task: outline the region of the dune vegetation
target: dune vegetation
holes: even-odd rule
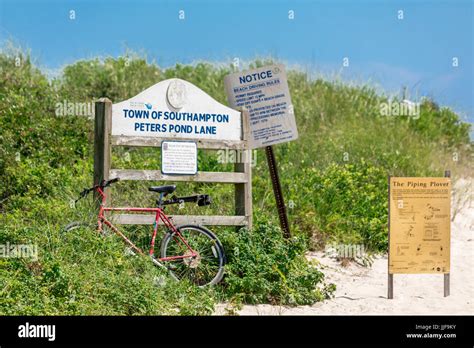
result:
[[[454,177],[465,174],[471,153],[468,124],[462,123],[458,115],[428,99],[420,100],[419,117],[381,115],[381,106],[390,100],[369,86],[353,86],[338,82],[310,78],[303,72],[288,71],[289,82],[300,138],[296,141],[275,146],[293,237],[287,241],[281,236],[264,150],[257,150],[253,176],[254,230],[250,231],[225,228],[212,228],[225,246],[228,262],[225,278],[218,286],[202,289],[186,282],[176,282],[146,259],[124,252],[124,244],[117,238],[100,236],[92,229],[83,229],[70,234],[61,231],[65,224],[76,219],[93,219],[94,210],[90,197],[74,206],[73,202],[82,188],[91,186],[93,169],[93,120],[77,109],[67,112],[68,104],[91,103],[103,96],[116,102],[128,99],[161,80],[177,77],[191,82],[225,105],[223,79],[233,68],[202,63],[190,66],[180,65],[165,69],[134,54],[113,58],[83,60],[64,67],[60,75],[52,79],[34,65],[30,56],[18,50],[8,49],[0,54],[0,244],[35,244],[38,249],[38,259],[0,258],[0,314],[158,315],[163,314],[200,315],[212,313],[217,302],[228,302],[237,306],[242,303],[309,304],[329,298],[334,290],[334,285],[325,283],[323,270],[305,260],[304,253],[309,249],[320,249],[329,243],[363,244],[370,253],[384,253],[387,248],[387,176],[442,176],[445,169],[450,169]],[[169,212],[193,214],[233,214],[233,185],[190,184],[178,183],[178,194],[209,193],[214,201],[210,207],[173,207]],[[160,167],[159,148],[116,148],[112,159],[115,168],[155,169]],[[114,205],[152,206],[156,197],[145,188],[159,182],[119,182],[113,189]],[[233,164],[221,164],[215,151],[199,152],[199,171],[232,171]],[[149,242],[149,226],[124,227],[144,246]],[[255,61],[251,66],[263,65],[266,61]],[[402,100],[390,99],[394,104]]]

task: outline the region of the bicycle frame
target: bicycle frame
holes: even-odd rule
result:
[[[176,260],[196,257],[198,255],[191,247],[172,222],[170,218],[167,217],[162,208],[159,207],[155,208],[145,208],[123,207],[105,207],[105,203],[106,195],[101,187],[97,187],[96,190],[99,194],[101,198],[101,203],[98,218],[98,231],[101,232],[104,224],[110,228],[124,240],[132,249],[141,254],[145,255],[145,253],[132,242],[116,227],[109,221],[105,215],[105,212],[130,212],[137,213],[146,212],[155,214],[155,218],[152,238],[150,246],[149,256],[154,260],[153,254],[154,254],[155,241],[160,221],[163,221],[164,226],[175,233],[175,238],[178,237],[178,242],[183,243],[190,252],[190,254],[184,255],[179,255],[161,258],[158,258],[159,261],[172,261]]]

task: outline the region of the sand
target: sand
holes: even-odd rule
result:
[[[443,275],[435,274],[420,274],[414,275],[394,274],[394,299],[387,299],[387,255],[380,256],[375,259],[371,267],[365,267],[353,262],[344,268],[336,259],[326,256],[321,252],[314,252],[307,255],[309,259],[315,258],[321,263],[328,282],[335,283],[337,287],[334,298],[311,306],[300,306],[294,307],[263,305],[245,305],[237,314],[242,315],[387,315],[396,314],[413,315],[434,314],[432,315],[474,314],[474,208],[472,202],[472,179],[460,179],[454,184],[453,191],[451,239],[451,283],[450,296],[443,297]],[[220,304],[216,311],[217,315],[225,313],[224,309],[227,304]]]

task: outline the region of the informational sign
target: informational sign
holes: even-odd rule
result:
[[[240,112],[219,103],[203,91],[189,82],[178,79],[170,79],[158,83],[145,90],[132,98],[112,105],[112,135],[147,137],[201,139],[226,140],[240,140],[242,131]]]
[[[229,105],[235,108],[244,107],[248,110],[250,121],[250,135],[249,144],[252,149],[255,148],[264,147],[297,139],[298,135],[292,104],[287,81],[286,73],[283,65],[273,65],[242,72],[234,73],[226,76],[224,82]]]
[[[197,146],[195,142],[177,141],[162,141],[161,151],[162,165],[161,170],[163,174],[172,175],[193,175],[197,174]]]
[[[185,182],[235,185],[233,192],[234,213],[230,215],[177,215],[171,216],[176,224],[196,224],[214,226],[244,226],[251,232],[253,219],[252,206],[252,167],[249,161],[234,166],[234,171],[213,171],[197,172],[197,148],[205,153],[208,151],[215,155],[217,150],[232,152],[248,149],[248,128],[242,121],[247,118],[247,113],[235,110],[220,103],[197,87],[186,81],[178,79],[170,79],[158,83],[127,100],[114,104],[107,98],[102,98],[95,102],[94,137],[94,184],[98,184],[105,180],[116,178],[126,181]],[[114,168],[112,158],[113,148],[119,146],[161,148],[161,168],[149,168],[145,170],[137,168]],[[152,224],[154,216],[149,214],[117,214],[113,217],[118,224]],[[110,206],[110,200],[102,202],[106,206]]]
[[[446,274],[450,272],[450,220],[451,186],[450,178],[443,178],[391,177],[390,182],[389,217],[390,221],[389,240],[389,274],[400,273],[442,273]]]

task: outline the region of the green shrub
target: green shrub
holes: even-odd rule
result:
[[[300,189],[313,207],[314,214],[309,216],[309,221],[300,221],[304,223],[314,224],[323,233],[323,237],[327,241],[354,244],[363,244],[368,250],[384,251],[387,247],[387,174],[383,168],[372,166],[362,161],[356,164],[331,165],[323,171],[312,169],[304,171],[307,185]]]
[[[305,257],[306,243],[302,236],[294,237],[288,240],[282,237],[281,229],[268,225],[262,224],[257,226],[250,232],[244,229],[236,233],[231,233],[222,237],[228,261],[223,287],[227,298],[237,298],[247,303],[266,303],[295,305],[312,304],[330,297],[333,290],[333,285],[323,285],[324,276],[322,272],[308,262]]]
[[[132,256],[124,252],[125,248],[123,242],[116,237],[104,238],[93,230],[85,228],[69,233],[65,233],[55,226],[52,228],[35,226],[36,230],[44,233],[44,237],[37,236],[34,242],[38,245],[39,256],[38,260],[22,259],[0,259],[0,315],[190,315],[210,315],[214,310],[215,301],[214,288],[201,289],[185,281],[177,282],[161,269],[153,265],[146,256]]]

